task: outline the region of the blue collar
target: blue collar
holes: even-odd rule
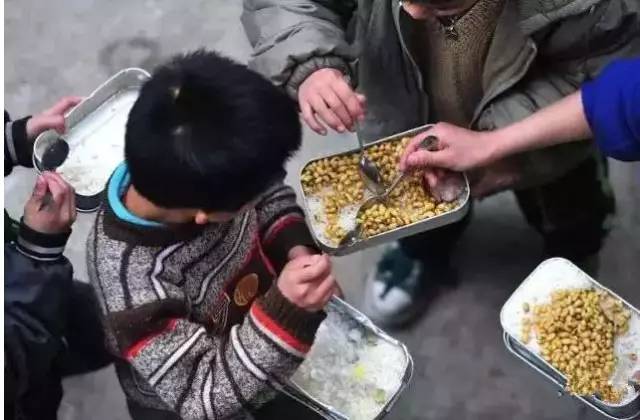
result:
[[[123,196],[130,183],[130,174],[126,162],[122,162],[114,171],[109,181],[107,188],[107,197],[108,203],[116,216],[123,221],[141,226],[150,227],[160,227],[164,224],[157,222],[144,219],[134,214],[128,210],[122,201]]]

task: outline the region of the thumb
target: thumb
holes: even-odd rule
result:
[[[31,196],[27,203],[28,207],[30,205],[34,206],[35,205],[39,206],[43,201],[47,191],[47,182],[41,174],[37,179]]]
[[[443,151],[441,150],[437,151],[417,150],[409,155],[406,160],[406,165],[408,169],[423,169],[427,167],[433,167],[448,168],[449,166]]]
[[[45,176],[40,175],[37,179],[33,190],[32,197],[36,198],[41,199],[45,196],[47,189],[47,183],[44,177]]]

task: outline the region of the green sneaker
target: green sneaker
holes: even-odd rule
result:
[[[413,320],[425,310],[427,306],[426,298],[428,290],[425,286],[424,275],[424,265],[421,261],[410,258],[400,248],[398,244],[388,246],[378,264],[368,275],[366,279],[366,287],[363,311],[378,325],[391,328],[400,327]]]

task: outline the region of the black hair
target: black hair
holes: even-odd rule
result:
[[[194,52],[176,56],[172,60],[156,69],[150,79],[142,87],[138,98],[130,112],[126,128],[125,145],[125,157],[130,171],[132,184],[140,194],[158,206],[166,208],[195,208],[210,211],[236,211],[266,190],[270,184],[284,177],[284,166],[288,158],[301,146],[301,128],[295,103],[284,93],[258,74],[241,65],[210,51],[199,50]]]

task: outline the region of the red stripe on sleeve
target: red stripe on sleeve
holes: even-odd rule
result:
[[[147,335],[140,340],[135,343],[125,350],[124,355],[127,360],[130,360],[136,357],[144,347],[145,347],[155,338],[164,333],[172,331],[175,327],[177,323],[178,319],[174,318],[167,321],[167,323],[159,330]]]
[[[251,308],[251,312],[255,319],[263,326],[267,329],[283,342],[297,351],[304,354],[308,352],[311,346],[311,345],[302,342],[292,335],[274,320],[256,303],[254,303]]]

